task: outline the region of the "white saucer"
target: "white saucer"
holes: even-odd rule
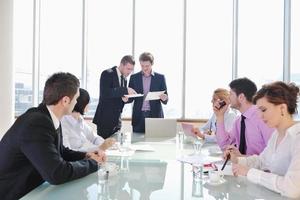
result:
[[[214,186],[220,185],[226,182],[227,181],[223,178],[221,179],[219,179],[221,180],[217,182],[213,182],[209,180],[208,179],[207,184]]]

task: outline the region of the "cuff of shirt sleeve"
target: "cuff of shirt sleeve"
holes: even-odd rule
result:
[[[263,172],[260,170],[253,168],[252,168],[248,171],[247,175],[247,179],[252,182],[256,184],[258,184],[260,182],[261,178]]]
[[[238,164],[240,164],[246,166],[247,166],[247,161],[246,157],[238,157]]]

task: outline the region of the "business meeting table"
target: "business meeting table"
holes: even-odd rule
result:
[[[244,177],[236,177],[228,175],[224,176],[225,181],[220,184],[209,184],[209,175],[203,174],[201,180],[193,178],[192,165],[186,162],[178,161],[178,158],[183,158],[188,157],[194,153],[193,144],[187,140],[182,146],[178,144],[178,138],[158,138],[146,139],[140,135],[133,134],[132,142],[136,147],[141,146],[131,155],[124,152],[108,157],[108,161],[118,167],[116,173],[109,174],[108,180],[104,181],[98,179],[98,173],[96,172],[85,177],[60,185],[51,185],[46,182],[29,193],[22,198],[24,200],[33,200],[37,199],[48,200],[66,199],[91,200],[144,200],[148,199],[155,200],[169,200],[212,199],[233,200],[268,199],[272,200],[283,199],[287,199],[279,194],[269,190],[261,186],[251,183]],[[221,154],[210,154],[209,149],[215,146],[215,144],[204,144],[199,156],[208,160],[218,160],[222,163]]]

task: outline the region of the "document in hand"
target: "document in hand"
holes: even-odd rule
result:
[[[148,93],[145,99],[146,101],[151,100],[156,100],[160,99],[160,95],[163,94],[164,94],[165,91],[157,91],[153,92],[148,92]]]
[[[184,131],[185,135],[195,137],[197,136],[192,132],[193,125],[188,123],[181,123],[183,131]]]
[[[133,94],[131,95],[123,95],[128,98],[142,97],[145,95],[141,94]]]

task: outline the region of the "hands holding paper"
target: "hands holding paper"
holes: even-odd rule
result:
[[[159,96],[162,101],[166,101],[168,98],[167,94],[162,94]]]

